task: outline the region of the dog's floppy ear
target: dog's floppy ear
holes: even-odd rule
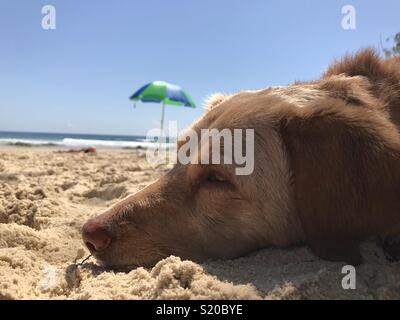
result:
[[[399,135],[396,129],[384,118],[377,114],[371,114],[362,108],[350,107],[339,100],[327,98],[303,108],[295,108],[283,116],[280,125],[280,133],[287,150],[292,168],[296,205],[307,243],[316,254],[325,259],[336,261],[343,261],[356,265],[362,260],[359,250],[360,241],[365,237],[384,232],[399,223],[400,211]]]

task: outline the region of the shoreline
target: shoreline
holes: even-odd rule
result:
[[[19,147],[44,147],[67,148],[86,148],[90,147],[120,149],[142,149],[153,148],[158,145],[158,138],[139,135],[121,135],[99,134],[60,133],[30,132],[14,132],[0,131],[0,146],[5,145]],[[173,139],[169,137],[166,137],[165,146],[169,145]]]
[[[56,146],[26,146],[4,145],[0,144],[0,151],[14,151],[18,152],[18,150],[28,152],[26,151],[31,151],[35,152],[36,151],[45,152],[47,151],[53,153],[58,153],[58,151],[62,151],[61,154],[66,153],[65,151],[72,150],[77,150],[84,149],[84,147],[78,147]],[[141,155],[145,153],[147,149],[143,148],[125,148],[95,147],[97,152],[104,153],[102,152],[109,153],[132,153]]]

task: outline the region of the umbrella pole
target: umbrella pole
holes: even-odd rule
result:
[[[162,138],[164,134],[163,135],[164,124],[165,108],[165,103],[163,100],[162,105],[162,111],[161,118],[160,131],[159,144],[159,148],[161,147],[162,139]]]

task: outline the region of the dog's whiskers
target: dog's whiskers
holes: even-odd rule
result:
[[[88,256],[79,263],[77,264],[80,266],[82,266],[88,259],[92,257],[92,254],[91,254]]]

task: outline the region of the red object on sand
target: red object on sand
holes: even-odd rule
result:
[[[97,151],[95,147],[90,147],[82,150],[86,153],[96,153],[96,151]]]

